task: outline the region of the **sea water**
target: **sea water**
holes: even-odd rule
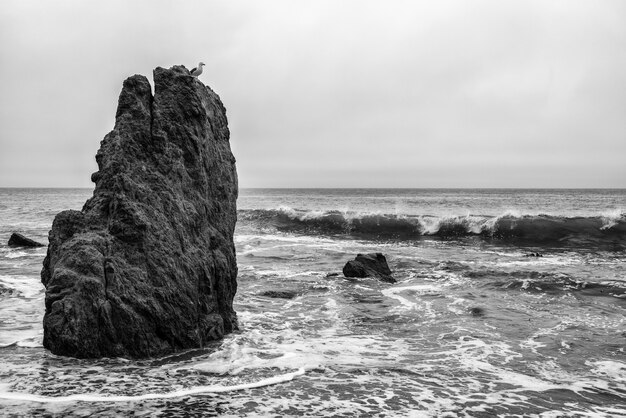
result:
[[[55,214],[64,209],[80,209],[92,191],[84,189],[0,189],[0,415],[49,416],[411,416],[473,417],[508,416],[626,416],[626,190],[505,190],[241,189],[235,241],[239,266],[238,291],[234,302],[242,329],[204,348],[184,351],[160,358],[79,360],[52,355],[42,347],[44,292],[39,276],[47,248],[26,249],[6,246],[12,231],[45,243]],[[343,265],[358,253],[383,252],[398,283],[391,284],[372,279],[345,279],[341,273]]]

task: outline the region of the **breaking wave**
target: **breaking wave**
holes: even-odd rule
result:
[[[337,211],[305,211],[284,207],[278,209],[262,210],[243,210],[239,212],[239,222],[261,228],[270,228],[285,232],[328,235],[345,235],[367,239],[388,239],[411,240],[425,237],[454,238],[475,236],[480,238],[525,243],[579,245],[603,243],[621,248],[626,244],[626,213],[614,213],[591,217],[569,217],[550,215],[519,215],[508,213],[498,216],[470,215],[458,216],[407,215]]]

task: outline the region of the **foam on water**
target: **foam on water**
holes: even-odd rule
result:
[[[30,402],[51,403],[76,402],[82,401],[89,402],[125,402],[146,400],[153,399],[169,399],[201,394],[208,393],[220,393],[237,391],[288,382],[298,376],[306,374],[303,368],[297,371],[276,376],[250,383],[228,386],[210,385],[212,386],[199,386],[167,393],[149,393],[141,395],[128,396],[120,395],[112,396],[92,394],[79,394],[57,397],[8,392],[0,392],[0,399],[24,401]]]
[[[7,246],[5,247],[0,247],[0,258],[4,258],[11,259],[18,258],[33,257],[37,258],[45,256],[47,251],[47,247],[37,247],[26,249],[22,247],[11,247]]]
[[[31,336],[34,332],[31,330],[13,330],[9,333],[12,335],[5,337],[0,337],[0,348],[5,348],[13,346],[28,348],[39,348],[43,347],[43,336],[40,332],[35,336]]]
[[[409,299],[411,296],[429,294],[438,294],[444,289],[440,286],[436,286],[431,284],[421,284],[419,285],[401,287],[395,287],[382,290],[382,294],[390,298],[396,299],[401,304],[398,309],[413,310],[419,307],[429,316],[433,316],[435,315],[430,306],[429,302],[421,300],[419,302],[413,297],[414,301]],[[413,293],[415,295],[408,296]]]
[[[35,279],[31,277],[20,275],[10,275],[0,274],[0,286],[13,291],[13,293],[17,293],[20,297],[29,299],[41,296],[44,291],[43,285]]]
[[[203,348],[147,360],[110,359],[82,360],[53,356],[41,348],[44,301],[39,275],[45,250],[19,250],[0,245],[0,288],[14,289],[0,295],[0,407],[19,415],[129,415],[138,411],[156,415],[203,411],[208,415],[257,416],[519,416],[624,416],[626,385],[623,340],[626,307],[620,293],[590,293],[575,283],[593,282],[623,288],[625,255],[620,246],[623,226],[622,212],[624,193],[614,193],[604,200],[600,191],[582,200],[566,191],[549,203],[538,199],[544,192],[527,195],[526,205],[518,204],[519,192],[483,192],[477,197],[467,192],[421,192],[409,197],[402,191],[357,193],[306,191],[286,200],[286,192],[274,190],[262,205],[243,201],[235,236],[239,268],[238,291],[235,302],[241,330]],[[328,272],[339,272],[346,261],[366,252],[384,252],[398,282],[392,285],[373,279],[346,280],[341,276],[326,277]],[[586,240],[581,230],[602,236],[607,248],[564,246],[558,240],[520,245],[519,234],[540,234],[546,229]],[[34,219],[41,227],[28,236],[44,237],[55,213],[46,211],[46,219]],[[413,239],[425,224],[442,238]],[[267,290],[286,291],[287,297],[264,295]],[[490,233],[502,227],[505,239],[499,240]],[[523,256],[531,251],[545,254],[542,258]],[[610,212],[603,220],[598,214],[607,207]],[[506,237],[512,230],[519,236]]]
[[[419,399],[427,404],[431,404],[430,413],[439,413],[445,410],[459,410],[459,405],[469,405],[479,401],[483,409],[487,405],[505,404],[509,408],[516,406],[521,407],[528,404],[533,394],[544,392],[574,392],[582,398],[592,396],[595,391],[607,392],[619,396],[619,392],[611,389],[606,380],[589,378],[583,379],[576,375],[564,372],[562,368],[553,364],[551,369],[544,368],[538,376],[514,370],[509,366],[514,360],[523,358],[522,354],[513,350],[511,346],[503,342],[489,342],[478,338],[461,336],[453,349],[432,353],[433,359],[412,366],[413,372],[427,374],[432,370],[431,364],[436,361],[447,361],[455,370],[454,374],[447,377],[443,375],[441,383],[455,395],[447,399],[443,399],[431,390],[420,391]],[[459,386],[459,379],[461,379],[464,389]],[[500,357],[501,361],[493,361]]]
[[[235,235],[235,243],[237,244],[251,241],[260,242],[273,242],[300,243],[308,245],[312,243],[329,244],[336,242],[331,239],[322,237],[296,236],[282,234],[264,234],[262,235]]]
[[[617,209],[606,211],[601,213],[601,217],[603,221],[603,225],[601,227],[602,230],[606,230],[618,225],[618,223],[626,217],[626,212],[620,208],[621,209]]]
[[[10,259],[15,258],[19,258],[29,256],[29,254],[23,251],[16,251],[12,252],[5,254],[5,257]]]
[[[604,361],[596,361],[589,364],[595,368],[591,371],[596,374],[608,377],[612,381],[623,383],[626,383],[626,363],[618,361],[610,361],[606,360]]]

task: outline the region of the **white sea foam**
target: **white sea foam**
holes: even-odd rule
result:
[[[346,328],[350,325],[340,311],[341,307],[334,298],[327,298],[326,303],[311,310],[311,314],[293,319],[300,322],[316,316],[316,323],[325,322],[325,326],[314,329],[298,330],[290,323],[291,319],[283,315],[269,316],[267,312],[255,313],[243,310],[239,315],[245,332],[231,336],[225,340],[218,350],[210,354],[207,358],[190,365],[182,365],[182,369],[192,369],[207,373],[225,375],[236,375],[253,373],[257,370],[290,370],[301,369],[306,370],[338,366],[377,366],[390,362],[396,362],[398,352],[408,352],[408,345],[400,339],[391,341],[384,337],[346,334]],[[257,323],[270,324],[275,331],[269,334]],[[180,366],[165,366],[175,369]]]
[[[42,247],[38,247],[26,249],[22,247],[7,247],[1,251],[0,250],[0,255],[5,258],[11,259],[29,257],[44,257],[47,251],[47,247],[46,246]]]
[[[27,337],[22,339],[16,339],[8,340],[0,336],[0,348],[4,348],[9,347],[15,345],[19,347],[34,348],[43,347],[43,336],[35,336],[31,337]],[[11,337],[15,337],[16,331],[11,331]],[[30,332],[30,330],[27,331]]]
[[[213,374],[226,375],[237,375],[259,369],[298,370],[308,370],[319,366],[322,362],[322,354],[313,352],[297,342],[287,342],[280,344],[272,343],[263,332],[256,330],[250,332],[244,337],[233,338],[222,345],[220,349],[210,355],[206,360],[190,365],[186,365],[181,368],[173,368],[186,370],[191,369]]]
[[[612,381],[617,382],[626,383],[626,363],[615,361],[606,360],[604,361],[597,361],[589,365],[596,366],[592,371],[596,374],[602,375],[608,377]]]
[[[282,206],[279,206],[278,210],[291,217],[296,218],[298,215],[298,211],[297,211],[291,207],[284,205],[280,205]]]
[[[401,305],[402,305],[408,309],[414,309],[417,305],[417,303],[410,300],[406,297],[401,295],[402,293],[407,292],[411,292],[420,295],[438,293],[442,290],[442,287],[429,284],[422,284],[418,285],[409,286],[401,287],[394,287],[382,290],[381,293],[387,297],[395,299],[399,301]]]
[[[503,342],[487,342],[480,339],[469,337],[460,337],[458,345],[453,350],[437,353],[438,358],[445,357],[450,361],[454,359],[459,362],[459,367],[467,371],[485,373],[490,376],[494,384],[498,382],[514,386],[514,388],[494,392],[490,395],[510,395],[514,393],[527,392],[541,392],[558,389],[566,389],[578,393],[589,392],[592,388],[619,393],[609,388],[608,381],[597,379],[582,379],[577,375],[566,372],[556,361],[545,361],[541,363],[541,367],[536,369],[538,376],[534,376],[504,367],[508,363],[515,358],[522,358],[521,354],[516,352],[507,344]],[[598,374],[608,375],[612,378],[623,376],[626,372],[626,367],[623,363],[610,361],[601,361],[594,363]],[[494,356],[503,358],[502,362],[493,361]]]
[[[257,246],[261,244],[275,242],[298,243],[309,245],[314,243],[321,244],[331,244],[336,242],[331,239],[318,236],[298,236],[283,234],[264,234],[262,235],[235,235],[235,243],[238,245],[243,243],[252,242]],[[264,249],[268,247],[260,247]]]
[[[315,210],[311,211],[308,211],[301,215],[297,217],[300,220],[304,221],[314,219],[318,219],[328,214],[327,213],[327,212],[319,210]]]
[[[441,295],[443,287],[431,284],[421,284],[409,286],[389,288],[382,290],[382,294],[387,297],[397,300],[401,305],[392,308],[391,312],[402,312],[419,310],[421,316],[432,319],[438,316],[438,312],[433,306],[433,302],[421,297],[427,295]],[[448,297],[446,294],[442,296]]]
[[[487,266],[491,265],[499,267],[513,267],[534,265],[541,266],[566,266],[583,264],[583,262],[580,258],[563,256],[546,256],[542,257],[526,257],[516,260],[483,261],[479,264]],[[524,254],[520,254],[515,257],[523,257]]]
[[[13,251],[15,252],[10,252],[6,254],[5,255],[6,258],[11,258],[9,259],[25,257],[29,255],[29,254],[23,251]]]
[[[301,338],[284,339],[279,337],[277,341],[273,341],[261,332],[255,330],[253,338],[254,344],[247,342],[243,339],[237,339],[214,354],[207,360],[184,368],[210,373],[236,375],[261,369],[297,370],[309,370],[322,367],[341,365],[373,366],[380,365],[385,355],[381,353],[386,343],[389,349],[398,350],[406,349],[402,341],[383,342],[375,338],[369,338],[340,335],[331,336],[325,333],[319,337],[310,338],[306,341]]]
[[[18,292],[23,297],[28,298],[32,298],[42,294],[44,290],[42,283],[37,279],[32,277],[21,275],[0,275],[0,285],[7,288]]]
[[[305,374],[304,368],[297,371],[283,374],[264,379],[254,382],[228,386],[213,385],[207,386],[198,386],[166,393],[150,393],[132,396],[116,395],[80,394],[56,397],[4,391],[0,392],[0,399],[30,402],[49,403],[78,402],[82,401],[87,402],[123,402],[138,401],[154,399],[169,399],[193,395],[212,393],[221,393],[238,391],[272,385],[290,381],[297,377]]]
[[[603,223],[600,229],[603,230],[609,229],[617,225],[620,220],[624,217],[624,211],[621,209],[614,209],[616,210],[607,211],[602,213],[601,216]]]
[[[32,348],[43,347],[43,336],[39,336],[35,337],[31,337],[15,342],[18,347]]]
[[[454,297],[452,298],[453,300],[449,304],[447,308],[450,312],[460,315],[465,314],[467,311],[467,307],[465,306],[467,302],[465,299],[458,297]]]

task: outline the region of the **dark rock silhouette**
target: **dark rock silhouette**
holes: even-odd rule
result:
[[[272,298],[289,299],[293,299],[298,296],[298,292],[290,290],[266,290],[268,291],[261,292],[260,295],[261,296]]]
[[[15,289],[12,289],[2,284],[0,284],[0,296],[9,295],[13,295],[15,291]]]
[[[483,308],[477,307],[473,307],[468,309],[469,313],[473,316],[477,317],[481,317],[485,315],[485,312]]]
[[[368,254],[358,254],[355,260],[348,261],[343,268],[343,273],[345,277],[354,277],[358,278],[373,277],[389,283],[394,283],[397,281],[392,277],[392,273],[387,263],[385,256],[381,253],[372,253]]]
[[[19,233],[13,233],[9,239],[8,244],[9,246],[32,247],[41,247],[45,245],[26,237]]]
[[[87,201],[81,211],[65,211],[57,214],[49,235],[49,245],[41,276],[46,289],[44,325],[44,346],[56,354],[83,357],[119,356],[130,357],[155,356],[187,348],[198,347],[237,328],[237,320],[232,304],[237,287],[236,279],[237,271],[233,235],[236,219],[237,178],[234,158],[231,152],[225,110],[217,94],[195,78],[181,65],[170,69],[156,68],[154,72],[155,93],[153,98],[147,77],[135,75],[125,80],[119,99],[114,130],[106,135],[96,156],[99,170],[91,176],[96,184],[93,197]]]

